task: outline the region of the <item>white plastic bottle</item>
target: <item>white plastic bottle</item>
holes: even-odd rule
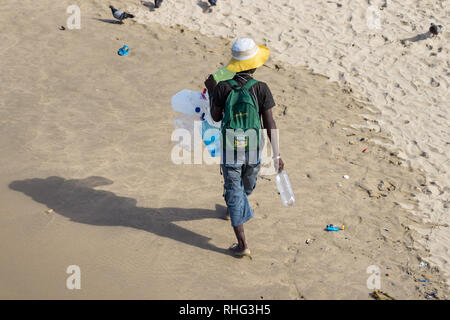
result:
[[[276,182],[279,193],[280,193],[283,205],[287,207],[294,206],[295,204],[295,197],[287,174],[284,170],[280,172],[279,172],[276,177]]]
[[[196,115],[179,114],[178,116],[174,118],[174,125],[175,129],[184,129],[188,131],[189,133],[188,139],[182,139],[178,142],[177,143],[181,148],[191,153],[194,149],[194,135],[195,121],[200,121],[199,117]]]
[[[200,92],[189,90],[184,89],[173,96],[171,100],[172,108],[174,111],[189,115],[197,115],[201,116],[201,114],[206,112],[209,108],[209,101],[206,96]]]

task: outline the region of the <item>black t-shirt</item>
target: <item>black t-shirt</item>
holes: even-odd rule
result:
[[[267,84],[259,81],[251,87],[250,92],[254,94],[257,100],[259,108],[259,114],[274,107],[275,103],[271,92]],[[230,85],[225,81],[221,81],[216,86],[213,93],[212,100],[213,107],[218,108],[223,112],[226,102],[228,96],[232,89]],[[244,73],[242,74],[236,74],[233,79],[239,83],[240,85],[244,85],[248,80],[252,78],[250,74]]]

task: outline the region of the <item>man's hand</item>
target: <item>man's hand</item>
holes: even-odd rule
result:
[[[217,83],[215,80],[213,75],[211,73],[207,79],[206,79],[204,83],[210,95],[212,95],[215,87],[216,87]]]
[[[279,162],[279,169],[278,167],[279,171],[285,170],[284,169],[284,163],[282,159],[280,157]]]
[[[280,158],[276,158],[275,157],[274,162],[275,170],[276,168],[277,172],[282,172],[280,171],[284,170],[284,163],[282,159]]]

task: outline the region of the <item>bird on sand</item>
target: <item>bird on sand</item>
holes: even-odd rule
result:
[[[436,25],[433,23],[431,23],[431,25],[429,29],[429,31],[433,36],[434,37],[438,35],[441,31],[442,29],[442,25]]]
[[[114,17],[115,18],[120,21],[119,22],[119,24],[123,24],[123,20],[126,19],[130,18],[134,18],[134,15],[128,13],[121,10],[119,10],[115,8],[111,5],[109,7],[111,10]]]

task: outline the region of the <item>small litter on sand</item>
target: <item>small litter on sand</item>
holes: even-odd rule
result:
[[[49,209],[44,212],[48,214],[54,213],[54,210],[53,209]]]
[[[439,300],[439,297],[438,297],[436,292],[431,292],[433,293],[427,294],[426,293],[425,298],[428,299],[434,299]]]
[[[126,45],[123,46],[123,47],[119,49],[118,54],[121,56],[128,56],[129,47]]]
[[[396,299],[392,297],[386,293],[383,293],[385,292],[379,290],[375,290],[369,295],[376,300],[394,300]]]
[[[343,178],[345,179],[349,179],[349,176],[348,175],[344,175]]]
[[[341,225],[343,226],[329,224],[329,225],[326,226],[325,230],[328,231],[339,231],[344,230],[344,225]]]

